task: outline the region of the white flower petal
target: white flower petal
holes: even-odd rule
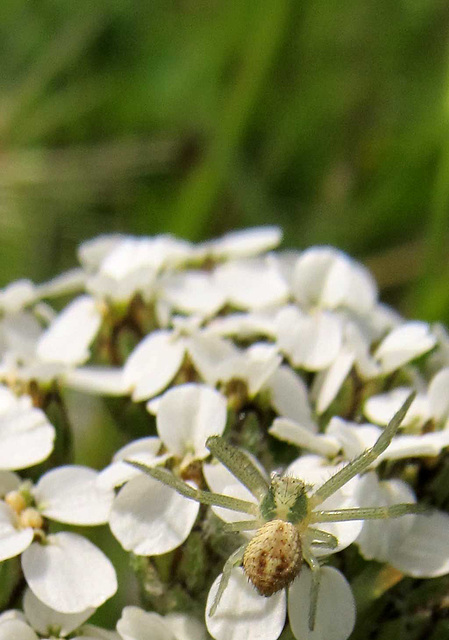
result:
[[[203,316],[210,316],[215,315],[226,302],[226,298],[224,294],[215,283],[209,273],[203,272],[195,272],[191,271],[171,275],[164,280],[162,287],[162,295],[176,310],[190,314],[197,313]]]
[[[224,263],[217,267],[214,273],[214,280],[218,289],[222,291],[229,303],[238,308],[257,310],[285,303],[288,297],[288,288],[275,263],[271,261],[260,259]]]
[[[387,425],[394,415],[401,407],[413,389],[406,387],[398,387],[388,392],[371,397],[366,400],[364,407],[364,415],[371,421],[380,425]],[[424,394],[418,394],[413,401],[402,422],[400,427],[415,426],[415,425],[422,426],[431,416],[429,402]]]
[[[203,623],[202,625],[197,619],[187,615],[179,613],[169,613],[164,618],[166,624],[173,632],[176,637],[176,640],[206,640],[206,630]]]
[[[215,318],[208,323],[206,331],[211,334],[219,336],[235,336],[243,339],[247,339],[260,336],[265,336],[269,338],[275,339],[276,335],[275,323],[273,314],[265,312],[255,312],[251,313],[235,313]]]
[[[49,471],[41,477],[34,489],[34,496],[39,509],[48,518],[65,523],[83,525],[99,525],[107,522],[114,495],[113,491],[101,490],[97,485],[98,472],[90,468],[79,466],[62,466]]]
[[[121,617],[117,623],[117,631],[124,640],[141,640],[144,638],[151,638],[151,640],[177,640],[162,616],[154,612],[147,612],[136,606],[128,606],[123,609]]]
[[[171,381],[178,371],[183,361],[185,350],[185,344],[183,340],[175,338],[172,331],[160,330],[151,333],[141,341],[130,355],[124,367],[124,381],[126,386],[130,385],[134,388],[133,395],[133,401],[139,401],[152,397],[163,390]]]
[[[72,640],[122,640],[118,633],[114,631],[109,631],[91,624],[86,624],[80,629],[81,635],[73,637]]]
[[[288,419],[284,418],[276,418],[269,429],[269,433],[277,438],[321,455],[331,457],[335,456],[341,448],[339,441],[334,438],[327,435],[311,432],[308,427]]]
[[[223,594],[215,614],[211,617],[208,613],[214,601],[221,575],[214,582],[209,592],[206,607],[206,625],[209,632],[215,640],[262,640],[276,640],[281,633],[285,623],[286,611],[286,595],[284,589],[269,598],[261,597],[249,582],[242,569],[237,568],[232,571],[229,583]]]
[[[102,318],[97,303],[92,297],[85,295],[74,299],[54,320],[39,340],[37,348],[37,354],[40,359],[47,362],[56,362],[71,365],[83,364],[89,357],[89,347],[100,327]]]
[[[91,608],[75,614],[64,614],[56,611],[43,604],[34,594],[30,589],[26,589],[23,601],[23,608],[27,619],[35,630],[39,632],[42,636],[51,635],[50,630],[56,628],[60,629],[59,635],[66,636],[80,626],[94,613],[95,609]]]
[[[119,492],[114,502],[110,518],[110,527],[113,534],[127,551],[132,551],[138,555],[156,555],[168,552],[176,548],[185,541],[191,530],[196,518],[199,508],[199,504],[180,495],[172,489],[145,475],[141,474],[127,483]]]
[[[339,443],[346,460],[350,460],[359,455],[368,448],[372,447],[383,431],[380,428],[373,425],[361,425],[354,423],[349,423],[338,417],[332,417],[326,429],[326,434],[336,439]],[[379,458],[373,463],[374,464],[379,464]]]
[[[2,329],[3,339],[8,352],[14,354],[14,358],[23,361],[28,361],[34,357],[37,343],[43,332],[42,327],[34,315],[29,312],[19,312],[21,313],[9,314],[2,319]]]
[[[227,402],[225,397],[217,391],[205,385],[195,384],[186,384],[175,387],[166,392],[159,403],[157,418],[157,428],[159,436],[170,452],[180,456],[190,453],[196,458],[204,458],[210,453],[205,445],[207,437],[211,435],[221,435],[225,428],[227,416]]]
[[[350,586],[343,574],[333,567],[321,567],[320,583],[314,631],[310,631],[308,622],[312,579],[309,567],[303,567],[301,573],[289,588],[288,610],[290,625],[295,638],[299,640],[346,640],[350,635],[355,624],[356,612],[354,597]]]
[[[433,378],[429,385],[428,392],[429,401],[432,413],[438,421],[443,422],[449,418],[449,367],[440,370]]]
[[[281,366],[271,375],[265,386],[270,391],[271,404],[280,416],[290,419],[304,426],[311,432],[315,433],[318,429],[312,417],[311,407],[309,403],[307,387],[299,375],[297,375],[289,366]]]
[[[86,274],[82,268],[73,268],[57,276],[46,282],[42,283],[37,286],[37,291],[40,298],[46,298],[75,293],[83,289],[86,281]]]
[[[190,338],[188,342],[188,349],[190,357],[196,369],[201,376],[203,380],[212,386],[216,384],[219,378],[219,371],[222,363],[232,358],[238,357],[239,351],[232,342],[218,336],[212,335],[208,335],[203,332],[195,335]]]
[[[120,304],[124,304],[128,303],[138,290],[146,301],[151,296],[154,290],[154,284],[156,277],[156,273],[153,268],[147,266],[135,270],[121,277],[116,278],[104,273],[99,273],[88,277],[86,284],[86,290],[97,298],[106,298]]]
[[[390,460],[401,459],[411,457],[425,457],[438,456],[445,447],[449,446],[449,428],[444,430],[432,433],[426,433],[422,435],[402,435],[396,436],[385,452],[377,459],[377,463],[381,462],[386,459]]]
[[[257,227],[231,232],[218,239],[200,245],[200,249],[218,258],[237,258],[254,256],[276,247],[280,242],[282,238],[282,232],[280,228],[273,226],[267,226],[265,227]]]
[[[371,379],[378,376],[382,373],[380,364],[374,358],[371,353],[371,349],[372,337],[368,335],[366,331],[362,331],[361,327],[350,321],[345,321],[344,332],[345,346],[355,354],[355,367],[360,377],[365,380]]]
[[[405,537],[411,529],[417,516],[413,515],[408,515],[399,518],[364,521],[357,543],[363,556],[368,559],[375,559],[380,562],[389,562],[394,556],[393,549],[403,544]],[[363,507],[388,506],[400,503],[415,503],[416,499],[414,493],[406,483],[399,480],[379,481],[375,473],[372,472],[364,475],[359,482],[358,495],[359,504]]]
[[[8,492],[18,488],[21,482],[21,478],[16,474],[10,471],[0,470],[0,498],[3,498]]]
[[[37,296],[36,293],[36,285],[31,281],[26,279],[22,279],[11,283],[4,288],[0,290],[0,309],[7,314],[12,313],[16,313],[35,300]]]
[[[0,622],[0,640],[38,640],[38,637],[28,624],[21,620],[15,619],[11,619]]]
[[[80,244],[77,251],[79,261],[87,270],[96,270],[107,255],[111,253],[126,237],[122,234],[104,234],[88,240]]]
[[[161,446],[161,442],[159,438],[155,437],[147,437],[131,442],[119,450],[114,456],[113,462],[100,472],[97,478],[97,486],[103,489],[110,489],[120,486],[132,478],[141,474],[139,470],[124,462],[125,459],[133,460],[149,466],[163,463],[169,456],[165,454],[158,457],[158,452]]]
[[[115,570],[107,557],[88,540],[74,533],[63,532],[48,536],[46,545],[34,543],[22,554],[22,567],[27,583],[38,599],[51,608],[62,613],[76,613],[84,611],[90,607],[98,607],[115,593],[117,586]]]
[[[255,500],[252,495],[221,462],[215,460],[211,463],[203,463],[203,471],[206,482],[209,488],[213,492],[223,494],[226,488],[231,487],[235,484],[235,486],[240,488],[243,492],[242,499],[253,501]],[[244,453],[252,459],[253,462],[258,462],[247,452]],[[260,462],[257,466],[260,468]],[[267,475],[262,471],[264,475]]]
[[[24,551],[32,542],[34,535],[33,529],[29,528],[18,530],[15,525],[15,515],[11,508],[0,500],[0,562],[18,555]]]
[[[434,347],[436,343],[436,337],[432,335],[428,324],[423,322],[414,321],[408,322],[392,330],[381,343],[375,353],[375,357],[380,361],[382,368],[384,374],[390,373],[425,353]]]
[[[405,537],[391,548],[389,556],[389,561],[393,566],[407,575],[419,578],[436,577],[449,573],[449,515],[439,511],[435,511],[427,515],[420,515],[416,516],[410,529]]]
[[[355,353],[343,347],[333,362],[327,370],[319,372],[315,378],[311,394],[316,402],[316,409],[319,416],[325,412],[337,395],[342,385],[349,373],[355,361]]]
[[[55,434],[54,427],[49,423],[45,414],[39,409],[33,408],[30,397],[24,396],[17,398],[5,387],[0,386],[0,469],[22,469],[33,465],[46,459],[52,451]]]
[[[290,306],[281,310],[276,318],[277,326],[277,336],[279,347],[287,356],[295,367],[302,367],[308,370],[315,371],[327,368],[337,356],[341,347],[343,331],[341,321],[337,316],[325,311],[309,316],[303,314],[295,308]]]
[[[128,394],[131,390],[131,385],[126,383],[124,376],[123,369],[119,368],[107,367],[92,366],[88,367],[82,367],[66,371],[61,377],[64,384],[70,388],[88,393],[98,394],[112,396],[119,396]]]
[[[164,234],[152,237],[132,237],[128,238],[114,249],[102,264],[101,269],[105,272],[115,275],[117,273],[120,277],[124,272],[128,273],[142,266],[150,266],[155,269],[158,270],[165,266],[170,265],[174,266],[181,263],[192,256],[193,248],[189,242],[174,237],[169,234]]]
[[[235,355],[217,364],[215,375],[217,382],[226,382],[232,380],[243,380],[246,384],[249,396],[254,397],[265,383],[279,366],[283,358],[278,353],[276,346],[264,343],[254,343],[247,350],[237,352]]]
[[[209,488],[213,492],[247,501],[256,504],[255,498],[245,486],[238,481],[222,463],[217,461],[213,463],[203,465],[203,473]],[[252,519],[250,515],[229,509],[213,506],[212,509],[216,515],[226,522],[233,522]],[[245,452],[259,469],[265,477],[267,473],[260,467],[260,463],[249,454]],[[267,477],[267,486],[269,481]]]
[[[377,288],[373,277],[367,269],[342,252],[330,247],[312,247],[301,254],[296,263],[292,280],[292,289],[295,297],[302,305],[334,309],[338,307],[346,307],[361,313],[367,313],[374,306],[377,296]]]
[[[17,609],[10,609],[0,613],[0,623],[4,622],[6,620],[20,620],[26,622],[26,619],[22,611],[21,611]]]

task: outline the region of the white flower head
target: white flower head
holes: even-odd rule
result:
[[[87,288],[93,295],[120,303],[127,302],[138,292],[142,294],[144,298],[150,298],[154,292],[157,275],[163,268],[180,264],[193,255],[193,251],[189,243],[176,239],[169,235],[139,238],[131,236],[101,236],[80,246],[79,255],[81,261],[91,273],[87,280]]]
[[[107,520],[114,492],[100,489],[96,485],[97,472],[84,467],[68,466],[53,469],[45,474],[34,487],[29,483],[20,486],[18,479],[15,488],[9,491],[0,502],[0,561],[21,554],[22,569],[28,585],[38,599],[51,609],[64,614],[75,614],[100,605],[115,593],[117,584],[114,568],[104,554],[88,540],[75,533],[63,532],[46,534],[46,518],[69,524],[84,525],[104,524]]]
[[[319,557],[335,552],[354,541],[360,532],[363,520],[388,518],[421,512],[415,503],[396,504],[389,507],[358,508],[353,501],[357,478],[388,446],[413,399],[411,395],[373,446],[353,461],[343,466],[316,488],[298,477],[273,475],[270,482],[245,453],[228,444],[219,436],[209,437],[207,447],[251,495],[249,499],[195,489],[168,471],[157,467],[151,467],[129,460],[130,464],[181,495],[201,503],[244,514],[251,519],[233,519],[225,525],[227,531],[256,533],[232,554],[226,563],[221,577],[214,584],[209,595],[206,622],[210,633],[218,640],[236,637],[250,617],[260,617],[263,622],[251,627],[254,637],[277,640],[285,621],[285,588],[289,588],[292,614],[291,627],[297,638],[313,636],[318,630],[338,639],[345,640],[351,631],[355,620],[354,602],[350,588],[343,576],[336,570],[321,571]],[[300,593],[308,605],[308,615],[297,618],[295,593]],[[261,596],[274,596],[265,606],[249,588],[240,570],[239,565]],[[339,619],[335,614],[335,605],[325,602],[325,594],[346,614]],[[304,597],[304,584],[309,587],[309,598]],[[303,566],[303,562],[309,566],[311,576]],[[232,579],[233,590],[227,589]]]
[[[377,287],[373,278],[367,269],[342,252],[330,247],[314,247],[303,252],[297,260],[293,271],[292,286],[293,295],[300,305],[308,308],[315,307],[331,309],[346,308],[361,313],[368,313],[373,307],[377,298]]]
[[[431,332],[429,325],[423,322],[414,321],[405,323],[392,330],[383,340],[376,350],[375,357],[380,363],[384,374],[390,373],[398,369],[409,362],[429,351],[435,346],[437,341],[435,336]]]
[[[264,343],[254,343],[246,349],[239,349],[229,340],[205,332],[192,336],[187,346],[190,357],[196,369],[204,380],[213,387],[220,383],[226,386],[233,381],[239,381],[245,385],[246,392],[250,398],[254,397],[262,388],[270,377],[279,366],[282,360],[275,345]]]
[[[223,432],[226,424],[227,414],[227,402],[225,397],[214,389],[205,385],[192,383],[178,386],[166,392],[159,401],[156,419],[158,438],[141,440],[131,444],[119,452],[119,456],[105,473],[119,484],[126,483],[120,490],[114,501],[109,522],[112,532],[126,550],[131,550],[138,555],[157,555],[173,550],[186,540],[197,517],[199,505],[162,486],[155,480],[136,472],[128,465],[124,465],[123,459],[130,459],[138,463],[154,466],[163,463],[168,457],[176,459],[180,474],[195,460],[203,460],[209,453],[204,443],[209,435]],[[164,452],[162,456],[157,455],[162,446]]]

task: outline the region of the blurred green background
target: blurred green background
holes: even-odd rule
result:
[[[150,234],[168,231],[197,241],[237,227],[279,223],[285,231],[285,246],[302,248],[314,243],[331,243],[365,261],[374,271],[382,287],[384,299],[396,302],[404,313],[425,319],[449,321],[448,253],[449,169],[449,3],[445,0],[350,0],[341,2],[282,0],[153,0],[146,2],[133,0],[1,0],[0,13],[0,286],[25,275],[39,282],[76,263],[76,243],[99,233],[115,231]]]

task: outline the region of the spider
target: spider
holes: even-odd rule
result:
[[[136,461],[126,460],[130,464],[172,488],[182,495],[203,504],[217,506],[250,515],[251,519],[225,524],[225,530],[231,532],[255,531],[254,536],[233,552],[224,565],[222,577],[209,615],[213,615],[227,586],[233,568],[242,564],[245,573],[260,594],[268,597],[290,584],[298,575],[304,561],[311,568],[312,576],[308,622],[310,631],[314,629],[320,581],[320,564],[312,549],[312,545],[319,545],[330,550],[336,549],[338,541],[334,535],[319,528],[320,523],[392,518],[410,514],[423,513],[423,505],[405,503],[389,506],[320,510],[320,505],[353,478],[367,469],[389,445],[413,400],[416,394],[411,394],[389,423],[375,444],[346,465],[315,490],[298,478],[273,475],[270,483],[244,452],[228,443],[220,436],[208,437],[206,444],[211,453],[252,493],[257,503],[194,488],[167,470],[159,467],[149,467]]]

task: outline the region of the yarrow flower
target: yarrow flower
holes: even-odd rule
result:
[[[351,490],[347,500],[341,491],[373,463],[387,449],[414,397],[410,395],[372,447],[341,468],[317,488],[313,485],[306,485],[303,479],[288,475],[281,477],[274,475],[270,483],[245,454],[228,444],[218,436],[208,437],[207,446],[220,462],[235,476],[251,495],[252,499],[246,500],[236,496],[197,490],[165,470],[130,460],[128,463],[183,495],[197,502],[250,515],[250,520],[237,519],[225,526],[228,532],[255,532],[254,536],[231,554],[218,581],[213,586],[208,598],[206,621],[209,631],[218,640],[237,636],[253,614],[258,613],[257,633],[270,640],[277,640],[285,623],[285,603],[280,595],[267,605],[269,623],[266,619],[265,606],[260,604],[253,605],[254,594],[248,594],[248,588],[235,573],[235,567],[242,565],[247,578],[262,596],[271,597],[292,584],[289,602],[293,600],[290,624],[296,638],[310,637],[315,632],[322,636],[332,635],[343,640],[349,636],[355,619],[354,604],[350,588],[344,577],[335,569],[322,572],[318,556],[340,550],[356,539],[361,527],[352,525],[353,521],[379,520],[420,513],[424,510],[412,501],[385,506],[363,507],[353,506]],[[220,604],[234,571],[233,592],[223,609]],[[334,592],[333,603],[324,601],[325,595]],[[310,571],[302,574],[303,562],[308,564]],[[236,625],[230,635],[228,628],[234,621]],[[304,592],[304,584],[310,587],[307,597]],[[300,578],[297,587],[294,582],[299,574]],[[324,574],[325,586],[320,585]],[[299,593],[303,598],[296,602]],[[449,540],[446,527],[447,545]]]
[[[291,634],[300,640],[319,637],[346,640],[357,620],[350,581],[362,580],[366,559],[394,567],[395,576],[436,577],[449,573],[449,523],[444,456],[449,443],[449,339],[445,327],[407,319],[380,301],[377,285],[367,268],[338,249],[325,246],[285,252],[277,250],[282,234],[275,226],[234,232],[197,245],[168,235],[147,237],[113,234],[87,240],[77,250],[80,266],[43,284],[20,280],[0,290],[0,562],[19,556],[25,591],[23,613],[9,610],[0,617],[0,638],[79,637],[138,640],[147,635],[162,640],[205,638],[203,615],[210,635],[218,640],[276,640],[288,620]],[[117,590],[114,564],[78,530],[79,526],[107,525],[130,559],[141,589],[144,608],[125,606],[114,631],[85,623],[91,614]],[[81,459],[78,448],[92,407],[98,418],[90,433],[110,429],[93,458],[100,467],[112,457],[112,462],[100,471],[66,462]],[[5,598],[15,598],[14,585],[4,582]],[[83,393],[98,397],[84,402]]]
[[[109,559],[87,539],[74,532],[48,533],[48,519],[72,525],[99,525],[107,521],[114,493],[98,489],[96,485],[96,472],[88,468],[76,466],[57,467],[43,475],[35,486],[30,482],[22,482],[20,478],[10,472],[0,472],[0,561],[21,555],[22,570],[27,584],[38,599],[54,610],[66,614],[79,613],[90,607],[97,607],[114,594],[117,588],[116,573]]]
[[[95,610],[89,609],[77,614],[62,614],[51,609],[42,603],[27,588],[23,601],[23,612],[18,610],[8,610],[0,614],[0,639],[5,640],[13,640],[18,637],[22,640],[36,640],[40,637],[50,637],[55,640],[69,637],[73,640],[81,640],[85,638],[104,640],[141,640],[145,637],[150,637],[154,640],[205,640],[205,628],[193,618],[182,614],[171,614],[164,616],[151,612],[147,612],[136,606],[129,606],[124,608],[116,626],[116,632],[106,630],[95,625],[85,623],[91,616]]]

